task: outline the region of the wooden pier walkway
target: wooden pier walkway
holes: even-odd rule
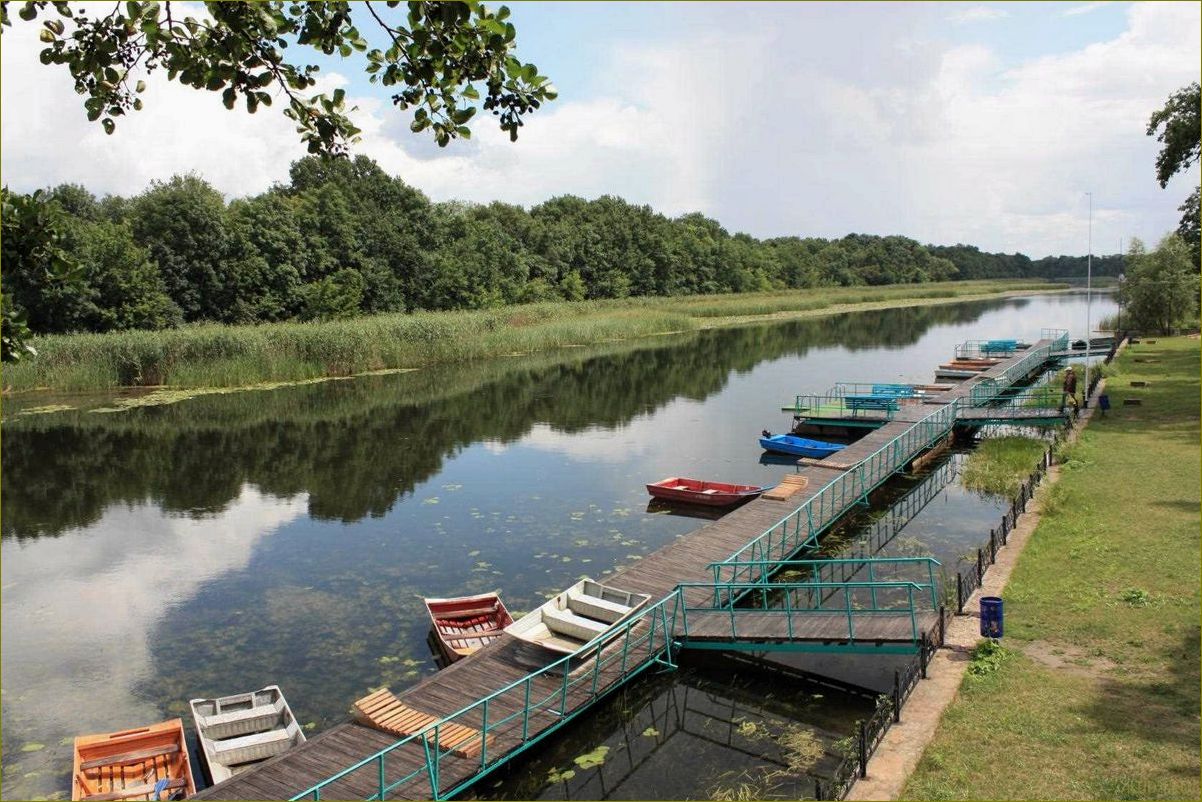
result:
[[[388,799],[425,799],[441,796],[493,767],[499,756],[516,753],[646,667],[658,649],[652,636],[640,641],[655,624],[644,621],[632,629],[625,645],[615,642],[596,654],[597,676],[590,687],[570,685],[562,673],[540,673],[523,686],[519,682],[553,662],[547,653],[508,635],[397,694],[403,705],[442,718],[459,712],[472,703],[518,682],[519,686],[490,701],[491,711],[484,714],[490,723],[507,719],[499,728],[490,727],[491,739],[484,759],[443,753],[437,762],[437,795],[425,770],[426,755],[420,738],[360,767],[320,790],[322,799],[365,799],[377,797],[378,789],[413,772],[414,777],[387,791]],[[892,420],[818,465],[804,465],[796,469],[810,480],[807,487],[786,501],[759,498],[682,537],[608,577],[605,582],[659,599],[672,595],[681,584],[713,581],[712,563],[726,560],[753,540],[801,510],[837,477],[917,425],[919,419],[968,395],[972,385],[988,377],[999,376],[1025,356],[1021,352],[964,383],[921,402],[905,404]],[[289,799],[397,743],[397,738],[351,720],[320,733],[303,744],[197,794],[195,798],[243,800]],[[848,639],[847,622],[832,616],[815,616],[810,624],[795,623],[792,640],[840,641]],[[856,620],[856,639],[910,640],[911,622],[908,612],[904,621],[883,615],[878,623]],[[840,507],[825,503],[816,514],[811,510],[811,526],[826,528],[854,506],[858,496]],[[531,710],[528,698],[552,698],[559,692],[564,696],[557,711],[544,707]],[[686,604],[703,604],[708,593],[700,588],[687,588],[683,594]],[[779,623],[771,630],[766,615],[759,638],[780,639]],[[929,633],[938,624],[936,613],[922,615],[923,633]],[[703,626],[694,631],[690,609],[690,632],[699,639],[710,637]],[[629,649],[620,662],[613,658],[618,648]],[[1050,339],[1034,346],[1050,346]]]

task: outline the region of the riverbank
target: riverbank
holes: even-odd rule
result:
[[[958,302],[1064,289],[1064,285],[1032,281],[972,281],[878,287],[828,288],[788,292],[536,304],[477,311],[382,315],[319,323],[283,323],[252,326],[201,325],[169,330],[52,336],[35,339],[38,356],[3,368],[4,392],[109,390],[122,387],[231,388],[428,366],[725,326],[896,307]]]
[[[1005,589],[1006,623],[1005,651],[967,674],[901,796],[908,799],[1191,799],[1199,797],[1199,340],[1175,337],[1137,344],[1119,356],[1107,387],[1112,407],[1104,418],[1097,414],[1064,456],[1061,479],[1042,498],[1040,520]]]

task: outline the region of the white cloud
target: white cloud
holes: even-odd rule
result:
[[[949,15],[948,19],[958,24],[994,21],[1008,17],[1009,13],[1005,10],[990,6],[979,5],[956,11]]]
[[[1093,12],[1102,8],[1109,4],[1105,2],[1092,2],[1081,5],[1071,7],[1061,12],[1061,17],[1069,17]]]
[[[1197,4],[1134,4],[1122,34],[1079,49],[1016,62],[1002,47],[950,42],[943,11],[915,5],[878,18],[818,4],[765,7],[762,14],[727,20],[719,35],[706,25],[677,38],[650,37],[597,52],[596,73],[605,76],[603,92],[578,99],[564,97],[532,116],[516,144],[509,143],[490,117],[477,120],[472,141],[439,150],[407,130],[407,116],[376,97],[352,97],[364,134],[359,150],[435,198],[534,204],[558,194],[616,194],[670,214],[698,210],[717,218],[728,228],[765,236],[788,234],[839,236],[853,231],[903,234],[936,243],[971,242],[989,250],[1083,253],[1084,190],[1095,192],[1095,230],[1154,241],[1176,224],[1176,207],[1187,192],[1162,191],[1152,178],[1157,143],[1143,132],[1147,117],[1175,89],[1195,78],[1200,54]],[[254,116],[224,110],[216,96],[156,80],[147,94],[148,108],[123,121],[112,138],[87,121],[67,75],[39,64],[33,28],[17,25],[5,34],[2,68],[4,180],[19,190],[74,180],[101,192],[137,193],[150,179],[195,169],[228,195],[254,193],[287,178],[287,165],[303,153],[292,125],[273,108]]]

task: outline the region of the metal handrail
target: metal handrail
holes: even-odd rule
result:
[[[727,563],[747,563],[757,560],[774,560],[787,558],[805,546],[815,543],[818,535],[833,523],[845,511],[893,474],[898,468],[949,431],[954,426],[960,399],[955,399],[949,404],[939,407],[861,461],[854,468],[835,477],[796,510],[783,518],[723,561]]]
[[[878,396],[861,396],[830,393],[826,394],[800,394],[795,397],[794,414],[809,413],[808,417],[861,417],[878,420],[891,420],[898,410],[902,396],[879,397],[882,402],[879,406],[872,406],[871,399]]]
[[[683,592],[691,588],[703,588],[711,591],[716,603],[710,606],[684,605],[680,607],[680,632],[686,640],[689,636],[689,613],[700,614],[721,613],[730,617],[732,642],[740,640],[737,624],[739,615],[770,613],[783,616],[786,620],[786,637],[793,639],[793,619],[795,615],[846,615],[850,640],[855,641],[855,617],[860,616],[909,615],[912,641],[917,643],[922,636],[917,617],[918,609],[915,603],[915,593],[930,590],[934,599],[934,587],[921,583],[902,581],[879,581],[873,582],[783,583],[768,585],[760,583],[681,583],[677,588]],[[844,604],[841,608],[793,607],[791,591],[802,590],[811,592],[828,588],[844,592]],[[904,606],[878,607],[879,591],[906,590],[906,602]],[[871,592],[872,607],[852,606],[851,593],[852,589],[865,589]],[[785,607],[770,606],[768,590],[782,595]],[[743,600],[760,598],[761,606],[736,606],[735,598]],[[830,596],[819,595],[818,603],[823,605]],[[733,592],[741,589],[749,592],[741,594]]]
[[[567,706],[567,697],[571,687],[591,683],[591,696],[599,695],[598,681],[602,668],[621,660],[622,677],[640,670],[669,652],[675,636],[676,619],[681,599],[679,590],[675,590],[626,621],[598,636],[572,654],[559,659],[422,728],[290,798],[320,800],[322,789],[341,779],[374,763],[378,766],[378,792],[371,799],[383,799],[390,791],[426,773],[429,784],[430,799],[440,799],[452,795],[461,789],[454,788],[444,794],[439,783],[439,763],[445,756],[438,748],[442,727],[479,710],[480,718],[481,771],[488,768],[488,736],[518,718],[522,720],[522,749],[535,742],[571,718]],[[386,781],[385,758],[393,752],[420,739],[424,753],[424,765],[391,783]],[[519,689],[525,701],[520,712],[489,720],[488,707],[490,702]],[[563,678],[560,688],[536,700],[531,701],[531,687],[536,678],[562,672]],[[541,711],[549,712],[561,718],[559,723],[533,735],[529,727],[530,715]],[[571,678],[571,661],[582,657],[593,659],[592,671]],[[628,662],[631,647],[639,647],[647,644],[647,654],[635,663]],[[624,641],[620,653],[603,656],[604,648],[620,639]],[[649,632],[632,640],[631,631],[643,622],[649,622]],[[511,750],[501,757],[508,759],[516,750]],[[667,609],[669,604],[675,606],[669,616]]]
[[[708,564],[714,575],[713,586],[724,586],[729,584],[763,586],[774,588],[789,584],[823,585],[830,581],[822,578],[820,573],[823,568],[847,565],[863,566],[869,570],[869,582],[877,582],[874,575],[875,567],[881,565],[921,565],[927,569],[927,583],[930,587],[932,607],[939,606],[936,588],[935,569],[941,566],[941,562],[932,557],[861,557],[849,558],[779,560],[760,560],[737,562],[716,562]],[[767,566],[774,570],[807,567],[813,568],[814,579],[802,581],[774,582],[770,580],[770,572],[762,569]],[[721,576],[722,570],[729,569],[736,573],[744,565],[753,565],[761,569],[757,579],[744,583],[733,580],[727,583]]]

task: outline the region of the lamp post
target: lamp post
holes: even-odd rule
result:
[[[1085,388],[1083,396],[1083,406],[1087,408],[1089,404],[1091,333],[1092,267],[1092,192],[1085,192],[1089,199],[1088,239],[1087,276],[1087,300],[1085,361]]]

